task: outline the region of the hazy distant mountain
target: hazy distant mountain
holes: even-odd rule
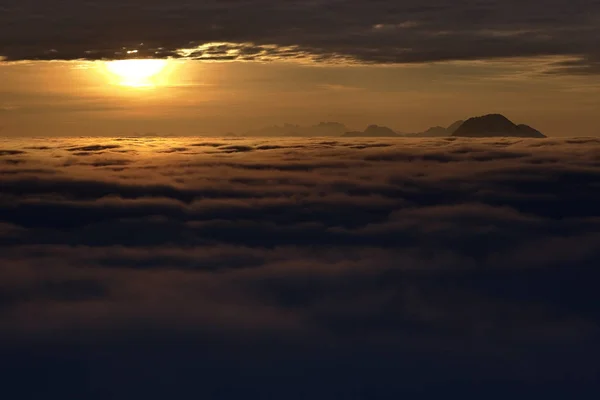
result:
[[[374,125],[370,125],[363,131],[355,131],[347,132],[341,136],[345,137],[400,137],[397,133],[390,128],[382,126]]]
[[[281,126],[270,126],[246,132],[246,136],[270,136],[268,137],[283,136],[310,137],[327,136],[340,136],[349,129],[343,124],[336,122],[322,122],[312,126],[303,126],[292,124],[285,124]]]
[[[526,125],[517,125],[504,116],[499,114],[490,114],[488,115],[471,118],[464,122],[453,134],[453,136],[468,137],[520,137],[543,138],[547,136],[534,129]]]
[[[287,123],[281,126],[270,126],[247,132],[245,136],[272,137],[322,137],[326,136],[361,137],[411,137],[415,138],[456,136],[469,137],[523,137],[542,138],[546,135],[527,125],[516,125],[501,114],[490,114],[484,116],[471,118],[466,121],[460,120],[455,122],[446,128],[441,126],[437,126],[430,128],[425,131],[416,133],[398,133],[388,127],[371,124],[363,131],[349,131],[344,124],[337,122],[321,122],[317,125],[303,126]]]
[[[426,131],[407,135],[405,136],[412,137],[438,137],[449,136],[448,132],[447,132],[446,128],[440,126],[436,126],[428,129]]]
[[[440,126],[433,127],[423,132],[416,133],[412,134],[407,134],[403,136],[410,137],[442,137],[451,136],[455,132],[457,128],[461,126],[464,121],[461,120],[454,123],[447,128]]]
[[[465,121],[463,120],[459,120],[450,125],[446,130],[449,135],[453,135],[456,131]]]
[[[348,129],[344,124],[336,122],[322,122],[317,125],[311,127],[311,130],[318,134],[318,136],[338,136],[346,132]]]

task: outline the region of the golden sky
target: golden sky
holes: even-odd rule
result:
[[[343,122],[351,129],[363,129],[366,124],[381,124],[408,133],[486,113],[502,113],[515,122],[529,124],[549,135],[596,135],[600,126],[596,112],[600,105],[600,2],[591,0],[459,0],[451,2],[436,0],[255,0],[251,1],[123,0],[4,0],[0,6],[0,125],[4,135],[144,133],[185,134],[240,132],[276,123],[313,124],[322,121]],[[128,63],[106,65],[107,62],[133,58],[156,59],[169,65],[161,71],[139,72],[133,77]]]
[[[446,126],[459,119],[494,112],[503,113],[516,122],[530,124],[550,135],[594,135],[599,133],[597,111],[600,107],[600,79],[595,76],[571,76],[547,74],[546,70],[557,60],[551,58],[469,62],[447,62],[415,65],[379,66],[351,65],[315,65],[290,62],[215,62],[167,60],[145,62],[141,66],[134,61],[117,62],[89,61],[18,62],[0,64],[0,120],[4,135],[107,135],[151,133],[183,135],[196,134],[220,134],[230,131],[242,133],[249,129],[282,123],[313,124],[322,121],[338,121],[358,130],[371,123],[388,126],[400,132],[415,132],[437,125]]]

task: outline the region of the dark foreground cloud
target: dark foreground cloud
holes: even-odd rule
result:
[[[291,0],[211,1],[112,0],[85,2],[73,0],[48,1],[34,0],[4,0],[0,8],[0,55],[10,60],[37,59],[111,59],[131,56],[180,57],[208,60],[268,60],[281,59],[323,62],[406,63],[452,60],[470,60],[503,57],[568,56],[556,71],[580,73],[597,73],[599,56],[597,44],[599,31],[600,3],[595,0],[484,0],[461,0],[450,2],[439,0],[411,0],[402,2],[389,0],[334,0],[300,1]]]
[[[505,398],[509,395],[579,396],[597,393],[600,320],[597,291],[600,274],[600,143],[599,139],[521,140],[406,139],[325,141],[321,139],[227,140],[124,138],[120,139],[3,140],[0,157],[14,162],[0,164],[0,373],[12,398],[80,398],[99,399],[154,398],[397,398],[401,395],[438,396],[450,391],[468,398]]]

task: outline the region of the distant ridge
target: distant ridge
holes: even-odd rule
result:
[[[363,131],[355,131],[347,132],[341,136],[346,137],[400,137],[395,131],[390,128],[383,126],[374,125],[370,125]]]
[[[458,137],[472,137],[476,138],[493,137],[511,137],[534,138],[543,138],[547,137],[537,130],[526,125],[517,125],[501,114],[489,114],[484,116],[474,117],[469,119],[460,125],[452,135]]]
[[[471,118],[465,121],[459,120],[447,127],[439,126],[432,127],[422,132],[414,133],[400,133],[388,127],[374,124],[370,125],[363,131],[350,131],[344,124],[337,122],[323,122],[310,126],[304,126],[286,123],[281,126],[271,126],[249,131],[243,136],[270,137],[349,137],[382,138],[402,137],[409,138],[429,138],[454,136],[459,137],[510,137],[533,138],[545,138],[546,136],[539,131],[525,124],[517,125],[501,114],[490,114]],[[231,133],[227,136],[236,136]]]
[[[440,126],[436,126],[436,127],[429,128],[428,130],[413,135],[416,137],[433,137],[448,136],[448,133],[446,128]]]
[[[451,136],[456,130],[464,121],[460,120],[455,122],[447,128],[440,126],[432,127],[425,131],[417,133],[407,134],[403,136],[410,137],[444,137]]]
[[[460,120],[455,122],[446,129],[448,134],[451,135],[453,135],[456,131],[465,121],[464,120]]]

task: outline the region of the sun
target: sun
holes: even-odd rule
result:
[[[154,87],[164,83],[165,74],[169,64],[169,60],[149,59],[130,59],[126,60],[120,60],[110,61],[105,63],[105,69],[112,83],[124,86],[135,88]]]

